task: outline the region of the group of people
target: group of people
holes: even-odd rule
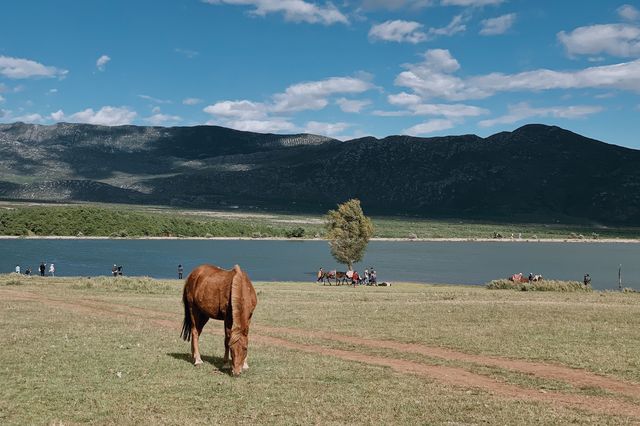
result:
[[[355,286],[356,285],[377,285],[377,272],[371,267],[370,269],[366,269],[361,277],[358,271],[350,271],[352,270],[346,272],[347,278],[351,280],[351,284]]]
[[[521,273],[513,274],[507,278],[509,279],[509,280],[517,283],[530,282],[528,283],[534,282],[543,281],[543,277],[541,274],[537,274],[529,273],[528,277],[526,277],[520,272]]]
[[[41,262],[38,269],[39,273],[39,275],[44,277],[46,275],[47,267],[45,262]],[[52,262],[48,267],[49,276],[55,276],[55,266]],[[32,273],[31,267],[27,267],[24,272],[24,275],[30,276]],[[21,268],[19,264],[17,264],[15,268],[15,273],[20,274],[22,273]]]

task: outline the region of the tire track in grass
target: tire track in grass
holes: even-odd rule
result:
[[[344,360],[390,368],[398,373],[418,375],[454,387],[478,389],[496,397],[513,400],[530,400],[603,414],[632,417],[640,420],[640,405],[608,397],[575,395],[552,391],[543,392],[502,382],[490,377],[477,374],[458,367],[438,366],[389,357],[383,357],[317,345],[297,343],[280,337],[253,334],[250,340],[259,345],[274,346],[313,354],[330,356]],[[168,312],[131,307],[121,304],[92,300],[81,299],[74,301],[56,299],[31,293],[4,289],[0,291],[16,300],[34,301],[53,307],[62,308],[73,312],[121,319],[129,321],[136,320],[179,331],[181,324]],[[258,331],[295,334],[308,337],[318,337],[352,344],[405,351],[431,356],[450,356],[460,360],[479,360],[487,358],[498,362],[509,361],[527,364],[533,364],[526,361],[509,360],[496,357],[483,357],[450,350],[419,345],[369,339],[355,338],[334,333],[308,331],[292,328],[281,328],[255,325],[253,329]],[[210,327],[207,332],[220,336],[223,334],[222,330]],[[582,373],[586,372],[555,366],[559,369]],[[604,378],[608,381],[622,383],[612,379]],[[149,314],[155,314],[156,317],[149,318]]]
[[[258,325],[255,329],[269,333],[287,333],[298,336],[307,337],[313,337],[350,344],[382,349],[388,349],[400,352],[417,354],[435,358],[460,361],[505,369],[549,379],[562,381],[578,388],[594,387],[640,399],[640,384],[633,383],[595,374],[584,370],[558,365],[539,362],[492,356],[476,355],[445,348],[436,347],[412,343],[405,343],[387,340],[379,340],[356,337],[330,332],[301,330],[301,329],[281,327],[273,327]]]

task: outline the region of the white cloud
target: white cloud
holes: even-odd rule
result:
[[[182,118],[178,116],[172,115],[163,114],[158,112],[149,117],[145,118],[142,120],[154,126],[160,126],[170,122],[177,122],[182,120]]]
[[[344,132],[347,128],[351,127],[351,124],[343,122],[334,123],[330,123],[313,121],[309,121],[306,125],[304,132],[307,133],[322,135],[327,136],[334,136]]]
[[[491,5],[498,5],[502,3],[507,0],[441,0],[441,4],[445,6],[458,6],[473,7],[477,7]]]
[[[359,113],[365,107],[371,104],[371,100],[352,100],[344,98],[340,98],[335,101],[339,106],[343,112],[352,113]]]
[[[423,64],[428,68],[433,70],[447,72],[447,73],[457,71],[460,67],[459,62],[452,56],[448,50],[444,49],[430,49],[425,54],[425,60]]]
[[[273,94],[267,102],[255,102],[248,100],[224,100],[205,107],[203,111],[214,116],[217,119],[211,122],[241,130],[260,132],[272,132],[293,131],[296,127],[287,116],[293,113],[308,110],[318,110],[328,106],[331,96],[350,94],[357,94],[372,89],[373,85],[367,79],[368,75],[361,78],[351,77],[334,77],[323,80],[300,83],[287,87],[284,92]],[[355,110],[364,107],[363,101],[352,101],[344,98],[336,102],[344,108]]]
[[[247,120],[253,120],[265,118],[267,115],[267,108],[265,104],[252,102],[247,100],[242,100],[238,101],[223,101],[206,107],[202,110],[207,113],[224,119]]]
[[[396,10],[406,7],[417,9],[433,5],[433,0],[362,0],[362,7],[367,10],[377,9],[381,9]]]
[[[438,36],[452,36],[458,33],[463,32],[467,29],[466,28],[465,22],[469,20],[469,16],[461,15],[457,15],[452,18],[450,23],[446,26],[441,28],[430,28],[428,32],[428,39],[432,39]]]
[[[99,71],[104,71],[107,63],[112,59],[107,55],[101,55],[96,62],[96,67],[97,67]]]
[[[141,94],[137,96],[142,99],[147,100],[154,103],[163,104],[168,104],[173,103],[169,100],[167,100],[156,98],[145,94]]]
[[[624,57],[631,57],[640,55],[640,27],[629,24],[604,24],[581,27],[577,28],[570,33],[560,32],[557,36],[560,42],[564,45],[567,52],[570,56],[579,55],[591,55],[605,53],[613,56]]]
[[[480,121],[479,125],[483,127],[491,127],[500,124],[510,124],[534,117],[549,117],[571,119],[583,118],[590,115],[600,112],[604,109],[599,106],[568,106],[556,107],[536,108],[532,107],[527,103],[519,103],[517,104],[508,106],[509,113],[497,118]]]
[[[370,82],[360,78],[350,77],[333,77],[324,80],[300,83],[289,86],[284,92],[273,95],[274,103],[270,109],[276,112],[290,112],[306,110],[318,110],[324,108],[328,103],[327,98],[333,95],[340,94],[355,94],[364,92],[374,88]]]
[[[375,116],[386,117],[401,117],[410,116],[414,114],[410,111],[404,110],[389,111],[385,110],[374,110],[371,114]]]
[[[487,98],[499,92],[538,91],[557,89],[580,89],[591,88],[629,90],[640,92],[640,60],[612,65],[592,67],[576,71],[558,71],[542,69],[513,74],[493,73],[463,79],[452,74],[460,67],[458,63],[447,50],[438,50],[425,53],[425,62],[405,65],[408,70],[401,73],[396,77],[395,85],[409,88],[424,99],[439,98],[456,101]]]
[[[51,78],[56,77],[63,78],[68,72],[67,70],[61,69],[51,66],[46,66],[40,63],[31,60],[4,56],[0,56],[0,75],[14,79],[39,78]]]
[[[401,92],[401,93],[387,96],[387,99],[390,104],[402,106],[413,105],[419,104],[421,102],[421,98],[418,96],[413,94],[409,94],[405,92]]]
[[[403,116],[410,115],[419,116],[423,115],[428,116],[442,116],[451,119],[457,119],[466,117],[470,117],[482,115],[490,113],[487,109],[469,105],[461,104],[433,104],[421,103],[421,97],[403,92],[396,95],[389,95],[388,100],[390,104],[398,106],[403,106],[408,109],[404,111],[375,111],[373,115],[384,116]]]
[[[510,13],[494,18],[486,19],[481,22],[482,28],[478,34],[485,35],[499,35],[504,33],[512,27],[515,22],[516,18],[516,13]]]
[[[12,118],[12,121],[19,122],[32,123],[43,122],[44,120],[44,116],[43,118],[40,114],[34,113],[32,114],[27,114],[19,116]]]
[[[403,134],[414,136],[418,136],[449,129],[453,128],[455,124],[453,121],[445,119],[434,119],[428,121],[403,130]]]
[[[443,116],[449,118],[458,118],[483,115],[490,112],[486,109],[474,106],[461,104],[419,104],[417,105],[412,105],[408,108],[416,115],[420,115]]]
[[[203,100],[198,98],[187,98],[182,101],[182,103],[185,105],[195,105],[199,104],[203,102]]]
[[[4,102],[5,100],[5,98],[4,97],[0,95],[0,103]]]
[[[286,21],[298,22],[317,23],[328,25],[338,23],[349,24],[348,18],[343,14],[332,4],[328,3],[323,7],[301,0],[202,0],[206,3],[213,4],[223,4],[252,6],[255,8],[250,13],[254,15],[263,16],[272,13],[283,13]]]
[[[381,40],[385,41],[406,42],[415,44],[427,40],[426,32],[422,31],[423,25],[417,22],[412,21],[394,20],[390,20],[373,26],[370,30],[368,36],[371,41]]]
[[[126,107],[119,107],[105,106],[95,112],[91,107],[75,113],[68,117],[60,110],[51,115],[56,114],[59,120],[65,119],[71,122],[76,122],[100,125],[111,126],[131,124],[137,115],[135,111],[130,110]]]
[[[621,18],[628,21],[635,21],[640,19],[640,11],[633,6],[628,4],[626,4],[621,6],[616,10]]]
[[[234,120],[223,123],[227,126],[234,129],[244,131],[248,131],[262,133],[270,133],[291,132],[295,130],[296,126],[287,120],[283,119],[268,119],[264,120]]]
[[[65,116],[63,110],[59,110],[50,114],[50,118],[54,121],[59,122],[63,120]]]

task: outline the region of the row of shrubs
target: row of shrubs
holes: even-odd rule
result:
[[[48,206],[46,207],[32,207],[0,210],[0,235],[21,236],[95,236],[118,237],[233,237],[252,237],[256,238],[275,237],[303,238],[307,234],[302,227],[286,227],[278,228],[264,224],[227,220],[198,220],[171,214],[134,212],[126,210],[83,206]]]
[[[582,283],[575,281],[546,280],[534,282],[524,283],[516,282],[506,279],[501,279],[497,280],[494,280],[486,284],[486,288],[493,290],[508,290],[531,291],[545,291],[568,292],[591,292],[592,290],[591,286],[586,286]]]

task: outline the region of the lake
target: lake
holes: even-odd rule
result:
[[[177,264],[183,264],[186,276],[193,267],[203,263],[210,263],[229,269],[237,262],[255,281],[314,281],[318,268],[343,270],[329,254],[328,244],[323,241],[221,240],[154,240],[66,239],[1,239],[0,244],[0,272],[12,272],[18,263],[23,271],[29,266],[35,274],[41,261],[55,264],[57,276],[86,276],[109,275],[114,263],[123,266],[125,275],[146,276],[157,278],[177,278]],[[610,243],[502,242],[419,242],[375,241],[370,243],[363,262],[353,268],[360,271],[372,266],[377,270],[379,281],[397,282],[401,281],[458,284],[480,284],[518,272],[540,274],[549,279],[574,280],[582,281],[583,274],[588,273],[592,276],[592,286],[597,289],[618,289],[618,266],[622,264],[623,286],[640,289],[640,244]]]

